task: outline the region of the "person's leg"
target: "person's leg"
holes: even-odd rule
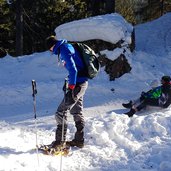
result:
[[[55,115],[56,123],[57,121],[56,137],[55,136],[56,140],[54,146],[58,144],[61,144],[61,141],[66,141],[64,140],[66,139],[67,125],[67,111],[71,109],[75,104],[77,102],[77,98],[76,97],[72,98],[68,98],[64,97],[64,98],[60,104],[57,109],[57,111]],[[76,94],[74,93],[75,91],[74,89],[73,93],[75,97]],[[63,136],[63,140],[62,140],[62,136]],[[63,131],[62,129],[63,126]]]
[[[77,85],[76,90],[75,88],[75,93],[78,100],[77,101],[74,105],[74,106],[71,107],[70,111],[71,115],[73,115],[74,122],[75,122],[76,131],[73,141],[72,139],[73,144],[72,145],[74,146],[83,147],[84,143],[84,129],[85,123],[83,113],[83,97],[87,88],[88,84],[86,81],[85,83]],[[74,144],[75,143],[77,144]]]
[[[134,104],[134,106],[133,104],[129,112],[123,113],[129,116],[130,117],[132,117],[136,112],[141,110],[142,109],[146,107],[146,105],[145,100],[143,100],[137,99],[137,100]]]
[[[133,100],[131,100],[127,103],[122,103],[122,106],[128,109],[135,108],[137,108],[135,107],[141,104],[141,102],[145,99],[141,97],[140,98]]]
[[[56,148],[62,145],[64,142],[66,138],[67,126],[67,111],[68,109],[66,105],[65,106],[65,101],[63,98],[63,100],[58,107],[57,111],[55,115],[55,117],[57,125],[55,136],[55,141],[52,142],[50,146],[53,148]],[[63,118],[64,120],[64,126],[63,123]],[[62,141],[62,137],[63,135],[63,139]]]
[[[57,124],[56,134],[55,137],[57,145],[59,143],[61,143],[62,139],[62,130],[63,118],[64,120],[64,125],[63,136],[63,140],[64,142],[66,138],[67,126],[67,111],[69,107],[65,105],[65,100],[63,100],[59,106],[56,113],[55,117]]]
[[[139,111],[146,107],[147,105],[152,106],[159,106],[159,104],[158,99],[151,98],[147,98],[145,99],[136,107],[137,111]]]
[[[84,129],[85,123],[83,113],[83,97],[81,97],[74,106],[71,111],[70,111],[73,116],[75,122],[76,132],[74,138],[75,142],[76,141],[84,142]]]
[[[64,98],[58,108],[55,116],[57,124],[56,135],[56,139],[55,144],[60,144],[62,140],[62,132],[63,116],[64,118],[64,125],[63,138],[64,142],[66,138],[67,126],[67,111],[70,110],[73,115],[76,113],[81,113],[83,112],[79,111],[81,109],[82,111],[82,109],[83,104],[77,101],[81,101],[80,100],[83,96],[84,95],[88,85],[88,82],[87,82],[80,84],[76,85],[76,86],[73,92],[74,96],[74,102],[72,98],[71,103],[67,101],[67,103],[66,103]],[[78,107],[80,103],[80,109],[78,110]],[[78,128],[78,123],[75,123],[77,126]]]
[[[132,104],[133,102],[133,107],[135,108],[139,105],[141,104],[142,100],[139,98],[135,100],[133,100]]]
[[[141,101],[139,105],[136,107],[132,107],[130,111],[126,113],[124,114],[126,114],[130,117],[131,117],[138,111],[140,111],[146,107],[147,105],[152,106],[159,106],[159,104],[158,99],[149,98],[145,98],[145,99]]]

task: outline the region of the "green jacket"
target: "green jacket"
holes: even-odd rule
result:
[[[148,91],[149,92],[147,92],[142,95],[146,98],[152,98],[157,99],[161,96],[162,92],[161,86],[157,87]]]

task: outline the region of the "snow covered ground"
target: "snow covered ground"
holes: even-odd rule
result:
[[[160,80],[161,76],[166,75],[171,75],[171,45],[170,40],[171,18],[171,12],[162,17],[149,23],[139,25],[135,27],[136,35],[136,51],[132,54],[128,54],[127,58],[132,67],[131,74],[126,74],[114,81],[110,82],[102,67],[98,76],[94,79],[89,81],[89,87],[85,96],[85,103],[84,107],[86,124],[85,131],[85,146],[83,149],[75,150],[68,156],[62,158],[62,171],[163,171],[171,171],[171,113],[170,108],[162,110],[155,109],[138,113],[133,118],[129,118],[122,112],[128,111],[122,107],[121,103],[126,102],[139,96],[140,92],[148,90],[150,82],[155,79]],[[1,97],[0,104],[0,135],[1,139],[0,144],[0,171],[58,171],[60,166],[60,157],[45,156],[41,154],[37,155],[35,150],[36,140],[36,133],[33,106],[31,80],[36,79],[38,92],[36,98],[38,143],[49,143],[54,140],[54,133],[56,126],[54,114],[63,94],[61,89],[63,84],[64,79],[67,74],[66,70],[61,66],[57,66],[57,57],[49,55],[49,52],[37,53],[27,56],[23,56],[16,59],[8,56],[0,60],[0,93]],[[75,130],[72,118],[69,114],[69,125],[67,139],[72,139]],[[106,53],[115,56],[115,51]],[[94,21],[93,26],[98,28]],[[117,33],[118,29],[112,28]],[[111,23],[107,22],[106,26]],[[110,38],[110,30],[108,33]],[[114,91],[110,91],[113,87]],[[78,39],[80,34],[77,34]]]

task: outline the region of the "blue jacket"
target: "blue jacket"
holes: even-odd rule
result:
[[[60,53],[60,60],[64,62],[65,66],[69,73],[69,84],[71,85],[75,85],[77,83],[82,83],[88,80],[88,79],[89,78],[85,77],[78,76],[78,71],[79,71],[84,68],[84,65],[80,56],[80,53],[76,50],[74,48],[71,44],[67,43],[67,40],[58,40],[53,49],[53,53],[57,55]]]

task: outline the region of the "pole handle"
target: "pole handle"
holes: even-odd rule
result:
[[[34,98],[37,93],[36,82],[35,80],[34,80],[32,80],[32,95]]]
[[[35,95],[37,94],[36,81],[34,80],[32,80],[32,92],[33,100],[34,112],[35,126],[36,141],[36,149],[37,155],[38,167],[39,165],[39,160],[38,145],[38,140],[37,136],[38,138],[37,131],[37,123],[36,108],[36,100]]]

